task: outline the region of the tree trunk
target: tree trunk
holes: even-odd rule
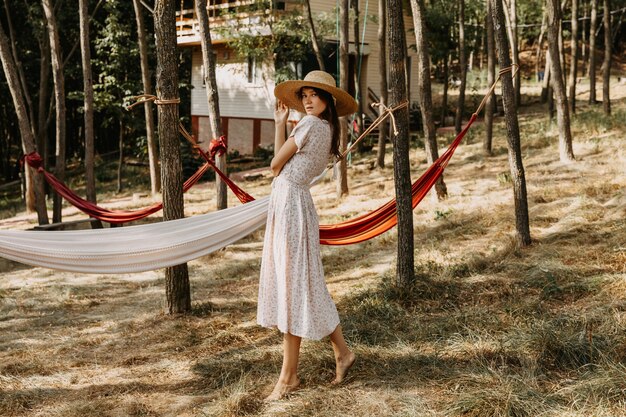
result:
[[[121,193],[123,189],[123,182],[122,178],[123,174],[124,156],[124,129],[125,129],[123,120],[120,116],[119,121],[119,129],[118,146],[119,152],[118,159],[117,182],[117,193]]]
[[[578,44],[577,40],[578,34],[578,0],[572,0],[572,12],[571,35],[571,40],[570,44],[571,52],[571,61],[568,84],[569,92],[569,102],[571,115],[574,115],[576,111],[576,92],[578,57]]]
[[[91,65],[91,61],[89,29],[88,0],[79,0],[79,12],[81,53],[83,73],[84,98],[85,148],[85,170],[86,192],[86,199],[91,202],[96,203],[96,198],[95,178],[94,169],[95,146],[94,133],[94,98]]]
[[[35,139],[29,121],[24,98],[21,90],[16,66],[11,55],[9,41],[0,22],[0,59],[8,86],[11,94],[17,117],[22,143],[23,152],[26,154],[36,151]],[[43,181],[42,176],[37,174],[36,170],[28,167],[24,169],[30,170],[29,176],[33,177],[35,198],[35,206],[37,213],[39,224],[47,224],[49,220],[46,208]]]
[[[208,103],[208,112],[212,138],[218,139],[222,134],[222,130],[219,106],[219,99],[216,78],[216,67],[215,56],[212,49],[212,42],[208,17],[206,0],[196,0],[196,11],[199,25],[205,78],[205,84]],[[225,209],[227,206],[227,190],[226,185],[220,177],[216,174],[217,210]],[[216,156],[216,160],[219,169],[226,173],[226,155]],[[210,139],[205,146],[205,150],[208,150]]]
[[[154,133],[154,119],[151,104],[147,102],[144,105],[146,129],[151,185],[151,192],[153,196],[160,192],[161,188],[161,181],[159,169],[159,165],[157,143]],[[142,8],[139,0],[133,0],[133,4],[136,18],[140,58],[143,89],[145,94],[152,94],[152,85],[149,62],[148,51],[148,47],[146,39],[146,32]]]
[[[339,4],[340,8],[340,12],[339,51],[340,55],[339,82],[341,88],[348,92],[349,76],[349,67],[348,55],[349,39],[348,35],[349,19],[349,4],[348,0],[340,0]],[[336,186],[337,198],[341,197],[348,194],[347,163],[346,158],[343,158],[339,164]],[[347,122],[347,117],[342,117],[338,119],[341,126],[340,145],[340,151],[345,152],[347,148],[348,137]]]
[[[39,83],[38,108],[38,118],[37,145],[37,149],[45,164],[48,159],[48,143],[49,139],[48,135],[49,105],[49,86],[51,65],[50,48],[48,37],[42,35],[39,41],[39,45],[41,57]]]
[[[583,1],[582,3],[583,10],[583,14],[581,36],[581,60],[582,64],[581,73],[583,76],[587,73],[586,68],[587,61],[588,57],[588,49],[586,45],[587,43],[587,30],[588,12],[588,8],[587,4]]]
[[[449,75],[449,63],[451,58],[449,52],[448,55],[444,58],[443,63],[443,81],[442,102],[441,115],[440,126],[443,127],[446,125],[446,119],[448,111],[448,97]]]
[[[408,129],[409,119],[408,108],[404,108],[397,111],[395,115],[398,130],[398,134],[394,139],[393,153],[394,167],[394,180],[397,206],[398,232],[396,284],[405,289],[412,285],[415,279],[414,270],[414,254],[413,223],[411,199],[411,185],[409,155],[409,133]],[[389,0],[387,4],[389,51],[389,59],[391,94],[390,101],[394,106],[407,99],[406,87],[406,36],[404,28],[402,5],[402,0]]]
[[[495,82],[496,62],[496,55],[494,33],[494,29],[492,17],[491,2],[487,0],[487,13],[485,21],[486,25],[487,41],[487,83],[489,87]],[[495,107],[496,97],[495,92],[488,97],[485,109],[485,123],[486,135],[483,144],[483,151],[485,155],[492,156],[492,150],[493,126],[493,120],[495,112]]]
[[[355,119],[361,132],[364,130],[363,116],[363,103],[365,99],[362,97],[361,88],[361,67],[362,61],[359,24],[359,0],[352,0],[352,6],[354,10],[354,23],[353,30],[354,28],[355,50],[356,53],[355,58],[355,69],[354,73],[355,95],[358,105],[358,111]],[[357,145],[357,150],[360,154],[364,150],[363,146],[364,142],[360,141]]]
[[[551,65],[550,60],[551,60],[550,53],[549,49],[547,49],[545,57],[544,78],[542,84],[541,94],[540,99],[541,103],[545,103],[549,100],[550,88],[550,84],[551,74],[550,69]]]
[[[597,17],[597,12],[598,0],[591,0],[591,16],[590,21],[589,44],[589,62],[588,71],[590,91],[589,94],[589,104],[596,104],[596,67],[595,60]]]
[[[559,132],[559,146],[560,160],[563,162],[570,162],[575,160],[572,147],[572,139],[570,127],[570,117],[562,71],[559,59],[551,59],[554,57],[559,57],[560,53],[558,41],[559,35],[561,31],[561,12],[559,0],[547,0],[548,22],[548,39],[551,61],[551,83],[555,96],[557,116],[557,121]]]
[[[55,157],[55,175],[60,181],[64,181],[65,177],[66,157],[66,116],[65,93],[65,83],[62,64],[63,60],[61,54],[59,34],[56,20],[50,0],[42,0],[43,7],[47,22],[47,29],[50,40],[52,69],[53,75],[56,109],[56,125],[55,134],[56,138]],[[53,222],[57,223],[62,221],[62,199],[60,195],[55,192],[53,202]]]
[[[535,69],[536,79],[538,83],[542,81],[540,78],[539,73],[541,59],[542,53],[542,49],[543,39],[545,34],[547,21],[547,15],[544,4],[542,16],[542,21],[541,28],[536,47],[536,54]],[[545,78],[545,71],[544,76]]]
[[[178,131],[179,115],[177,104],[167,104],[158,106],[158,128],[161,157],[161,170],[163,201],[163,220],[168,221],[184,217],[183,184]],[[178,87],[178,64],[176,50],[175,6],[172,1],[162,0],[157,0],[154,10],[157,63],[157,96],[162,100],[179,100]],[[165,269],[167,306],[170,314],[190,312],[191,308],[190,286],[187,263]]]
[[[516,223],[516,241],[519,246],[524,247],[531,244],[525,174],[522,160],[519,129],[514,89],[510,73],[505,73],[502,77],[502,95],[507,133],[508,156],[513,187]],[[494,28],[494,34],[500,68],[506,68],[512,65],[508,53],[509,47],[505,30],[505,23],[502,0],[491,0],[491,10]]]
[[[509,2],[505,1],[504,9],[505,13],[505,18],[508,22],[507,26],[508,30],[509,39],[511,46],[513,64],[519,66],[519,45],[517,21],[517,11],[516,0],[509,0]],[[521,71],[517,71],[514,80],[513,78],[516,102],[518,106],[521,104]]]
[[[305,10],[310,28],[312,44],[313,48],[318,64],[320,70],[325,71],[324,59],[323,58],[319,45],[316,33],[315,26],[311,11],[310,0],[305,0],[304,2]]]
[[[436,130],[432,110],[432,96],[430,76],[430,60],[426,33],[425,10],[422,0],[411,0],[411,5],[412,9],[418,59],[418,87],[419,103],[421,111],[424,130],[425,142],[424,140],[428,164],[432,165],[435,160],[439,158],[436,137]],[[442,174],[435,184],[436,197],[441,200],[447,197],[447,190]]]
[[[386,33],[387,29],[386,10],[386,1],[379,1],[379,7],[378,11],[379,17],[378,38],[379,44],[379,60],[380,82],[380,103],[386,105],[388,104],[387,62],[387,46]],[[384,164],[387,132],[388,126],[386,119],[380,124],[378,129],[379,133],[378,141],[377,162],[377,166],[380,168],[384,168]],[[379,113],[381,116],[384,111],[383,106],[379,107]]]
[[[611,114],[610,91],[610,82],[612,39],[610,5],[610,0],[604,0],[604,16],[603,20],[604,30],[604,36],[605,50],[603,66],[603,109],[605,114],[609,115]]]
[[[460,78],[460,82],[459,93],[456,112],[455,123],[455,129],[457,135],[461,130],[465,103],[465,95],[467,72],[467,67],[465,45],[465,26],[464,22],[465,16],[465,0],[459,0],[459,50]]]

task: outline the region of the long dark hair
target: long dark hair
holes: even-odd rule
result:
[[[326,109],[319,116],[320,118],[329,122],[331,129],[331,145],[330,154],[338,158],[342,155],[339,149],[340,135],[340,126],[334,98],[331,94],[321,89],[313,87],[302,87],[298,93],[298,97],[302,98],[302,88],[312,88],[326,105]]]

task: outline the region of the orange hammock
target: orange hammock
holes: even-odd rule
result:
[[[397,208],[395,199],[392,199],[381,207],[364,215],[333,225],[320,225],[320,243],[327,245],[344,245],[363,242],[379,235],[394,227],[397,223]],[[445,152],[412,184],[412,206],[414,209],[426,195],[443,173],[454,152],[477,117],[475,112],[464,128],[456,137]],[[220,177],[225,180],[230,189],[237,195],[247,195],[247,200],[239,198],[242,203],[249,202],[249,198],[254,199],[246,193],[213,164],[213,168]],[[199,149],[200,154],[209,162],[209,156]],[[182,133],[188,140],[193,140],[187,133]]]

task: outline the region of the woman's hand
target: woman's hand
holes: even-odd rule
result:
[[[277,124],[279,124],[286,125],[289,113],[289,108],[283,103],[279,100],[277,100],[275,109],[274,114],[274,119]]]

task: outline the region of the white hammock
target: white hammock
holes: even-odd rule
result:
[[[265,224],[269,198],[265,197],[240,206],[193,217],[157,223],[117,228],[48,232],[50,231],[0,231],[0,256],[26,264],[67,271],[87,273],[125,273],[146,271],[180,264],[210,253],[226,246],[246,236]]]

